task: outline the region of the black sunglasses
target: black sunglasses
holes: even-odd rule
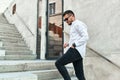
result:
[[[71,15],[69,17],[64,19],[63,21],[67,21]]]

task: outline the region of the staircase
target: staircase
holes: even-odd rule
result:
[[[31,50],[27,46],[24,40],[21,35],[18,31],[14,25],[9,24],[3,15],[4,14],[0,14],[0,80],[51,80],[59,78],[61,78],[61,76],[58,71],[54,65],[55,61],[51,60],[52,61],[44,60],[37,60],[35,55],[33,55]],[[72,77],[73,74],[73,70],[72,68],[68,68],[69,72]]]
[[[49,40],[48,44],[50,44],[48,46],[49,56],[54,59],[55,58],[56,58],[62,55],[62,45],[63,47],[62,42],[62,38],[60,38],[58,34],[54,34],[53,31],[49,31]]]
[[[33,59],[36,59],[36,55],[33,55],[32,52],[26,44],[20,33],[18,31],[14,25],[8,23],[6,19],[4,18],[3,14],[0,14],[0,59],[3,60],[9,60],[11,59],[14,60],[12,59],[17,60],[29,59],[27,60],[31,59],[29,60]]]
[[[25,61],[0,61],[0,67],[1,65],[0,70],[0,80],[52,80],[56,78],[60,78],[61,77],[59,73],[56,69],[54,65],[54,63],[55,61],[38,60],[36,60],[32,61],[34,60],[27,60]],[[70,75],[73,75],[73,69],[69,68],[68,68]]]
[[[9,24],[2,14],[0,16],[0,60],[0,80],[63,80],[63,79],[57,70],[54,65],[55,61],[53,60],[36,60],[36,56],[32,54],[32,51],[30,51],[22,37],[15,27],[14,25]],[[84,65],[86,80],[120,80],[120,68],[116,67],[115,65],[111,64],[111,62],[103,58],[95,52],[88,48],[87,49],[87,54],[85,59],[84,60]],[[52,51],[55,50],[61,50],[61,47],[60,47],[62,43],[61,38],[58,38],[58,36],[54,34],[54,37],[52,32],[50,32],[50,43],[51,45],[49,46],[52,50],[51,51],[51,57],[53,52],[57,53],[57,51]],[[69,73],[72,77],[72,79],[70,80],[77,80],[77,78],[75,77],[73,68],[71,64],[69,65],[67,65],[67,70],[68,68]],[[55,45],[52,45],[53,43]]]

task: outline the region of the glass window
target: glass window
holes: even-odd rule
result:
[[[55,14],[55,3],[50,3],[49,6],[49,15],[51,15]]]

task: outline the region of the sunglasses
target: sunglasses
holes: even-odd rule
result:
[[[63,21],[67,21],[69,18],[70,17],[71,17],[70,15],[67,19],[66,17]]]

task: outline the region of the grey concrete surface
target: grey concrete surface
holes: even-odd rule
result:
[[[120,57],[116,57],[120,54],[120,35],[119,37],[120,31],[120,14],[120,10],[119,12],[120,6],[120,0],[99,0],[101,1],[95,0],[76,0],[78,1],[72,0],[65,0],[64,3],[64,10],[70,9],[74,11],[75,12],[76,18],[82,21],[86,24],[88,25],[88,29],[89,37],[88,46],[101,54],[105,57],[108,58],[114,62],[119,65],[119,63]],[[65,27],[65,31],[68,32],[69,28],[66,24]],[[67,40],[66,38],[68,38],[67,35],[65,35],[65,40]],[[68,4],[70,5],[65,5]]]
[[[84,60],[84,68],[86,80],[120,80],[120,68],[116,67],[115,65],[103,58],[97,54],[88,49],[87,50],[87,55],[85,59]],[[75,76],[70,78],[72,79],[70,80],[78,80]],[[54,79],[57,80],[64,80],[62,78],[60,79]],[[72,65],[68,65],[71,66],[72,68]]]

